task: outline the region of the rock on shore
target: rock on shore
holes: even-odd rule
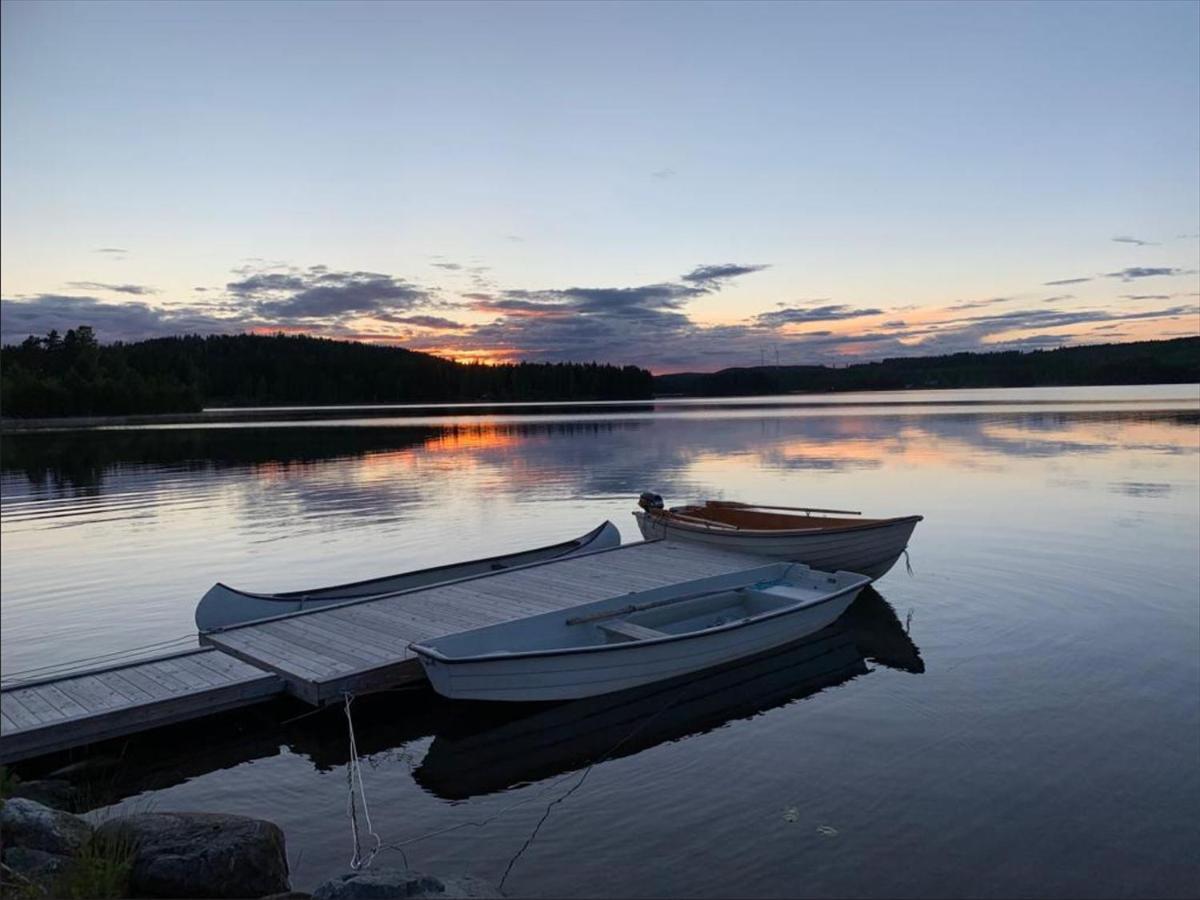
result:
[[[17,783],[10,791],[10,796],[14,798],[24,798],[32,800],[44,806],[69,812],[77,812],[78,795],[73,783],[64,779],[50,778],[46,779]]]
[[[204,813],[143,813],[119,818],[103,824],[95,833],[103,839],[128,843],[133,852],[130,876],[130,890],[134,896],[169,898],[252,898],[289,891],[290,887],[283,832],[274,823],[240,816]]]
[[[447,900],[458,898],[499,898],[504,896],[490,884],[468,876],[445,880],[418,873],[386,868],[344,874],[321,884],[313,893],[313,900],[391,900],[395,898],[441,898]]]
[[[71,861],[71,857],[15,846],[5,847],[1,859],[6,867],[18,876],[39,885],[48,885],[66,870]]]
[[[5,848],[18,847],[61,856],[69,856],[77,853],[87,845],[92,835],[92,828],[86,821],[69,813],[50,808],[28,798],[12,798],[3,801],[0,807],[0,840]]]
[[[64,876],[87,877],[89,863],[120,866],[121,890],[134,897],[181,898],[269,898],[273,900],[307,900],[310,895],[290,891],[284,835],[272,822],[240,816],[205,813],[143,813],[112,819],[95,828],[81,818],[22,797],[0,802],[0,842],[3,864],[21,881],[54,895]],[[325,882],[311,895],[311,900],[389,900],[393,898],[437,898],[441,900],[502,898],[502,894],[490,884],[468,876],[444,879],[416,872],[382,868],[349,873]]]

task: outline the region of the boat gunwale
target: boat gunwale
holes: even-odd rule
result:
[[[706,534],[718,534],[723,537],[747,536],[752,537],[803,537],[821,534],[842,533],[864,531],[909,523],[916,524],[924,520],[922,515],[914,515],[874,520],[853,525],[809,528],[765,529],[760,528],[756,529],[733,526],[713,520],[713,525],[708,525],[683,521],[671,515],[671,510],[654,510],[650,511],[636,510],[632,514],[636,517],[647,516],[651,522],[659,523],[683,530]]]
[[[569,548],[584,549],[596,540],[608,526],[617,527],[607,518],[600,525],[579,537],[553,544],[476,559],[450,563],[353,582],[310,589],[273,593],[260,593],[241,590],[219,581],[214,585],[239,596],[273,602],[286,602],[307,599],[318,599],[321,593],[365,586],[398,578],[428,574],[470,565],[480,565],[513,557],[560,549],[566,552]],[[331,602],[342,600],[357,599],[361,596],[382,597],[407,590],[400,589],[392,591],[383,591],[376,595],[353,595],[342,598],[330,598]],[[531,560],[535,563],[544,560]]]
[[[661,637],[620,643],[521,651],[498,651],[477,655],[451,657],[428,645],[413,643],[408,648],[419,656],[452,666],[473,663],[575,655],[585,653],[624,651],[647,646],[656,646],[739,629],[764,621],[815,608],[842,597],[847,593],[860,591],[872,582],[868,576],[845,572],[856,577],[855,582],[816,601],[794,604],[709,628],[677,634],[665,634]],[[715,594],[741,588],[714,589]]]

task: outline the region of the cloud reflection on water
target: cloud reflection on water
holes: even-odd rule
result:
[[[4,503],[17,504],[34,497],[140,494],[149,497],[175,489],[182,477],[238,485],[256,505],[282,493],[303,506],[334,513],[377,510],[383,504],[414,504],[438,482],[501,484],[530,498],[632,494],[651,484],[678,496],[695,487],[689,473],[699,465],[750,466],[767,470],[856,470],[900,465],[951,468],[1020,457],[1048,457],[1136,450],[1175,455],[1200,453],[1195,436],[1200,414],[1183,411],[1055,412],[877,415],[720,417],[720,428],[705,418],[626,419],[622,418],[573,420],[559,416],[523,423],[449,422],[445,425],[336,427],[316,424],[290,428],[210,428],[5,434],[1,458]]]

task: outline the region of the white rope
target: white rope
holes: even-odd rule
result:
[[[61,677],[89,669],[98,664],[138,661],[133,657],[156,650],[164,650],[174,647],[181,647],[196,641],[196,636],[192,634],[158,642],[110,652],[93,656],[35,667],[13,672],[5,676],[3,682],[5,687],[16,687],[26,682],[55,677]]]
[[[353,871],[368,868],[382,846],[381,837],[373,830],[366,799],[351,712],[352,694],[346,692],[344,708],[348,726],[349,738],[349,759],[347,767],[348,797],[348,811],[352,827],[353,851],[350,866]],[[374,840],[374,846],[363,856],[359,832],[355,794],[355,783],[356,779],[368,835]]]

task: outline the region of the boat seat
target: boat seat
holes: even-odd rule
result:
[[[622,620],[599,622],[597,627],[604,632],[624,640],[642,640],[667,636],[666,633]]]

